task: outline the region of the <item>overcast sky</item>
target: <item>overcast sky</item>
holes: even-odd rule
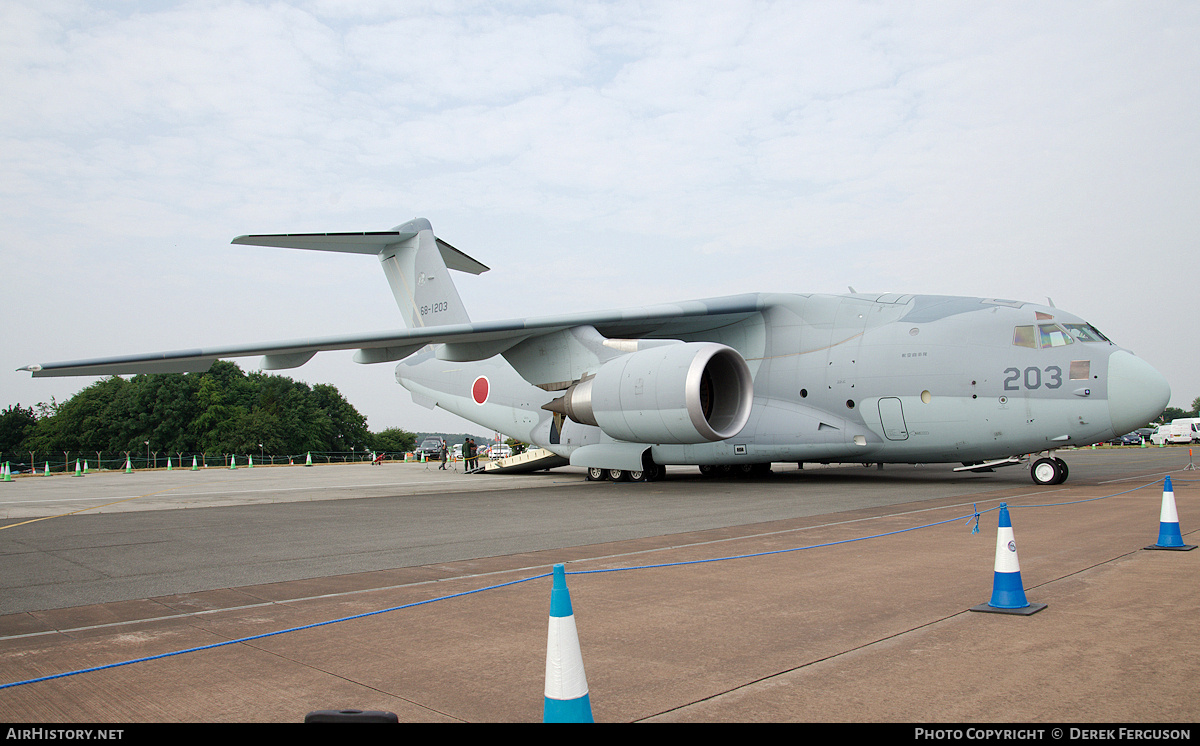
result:
[[[229,245],[243,233],[380,230],[426,216],[440,237],[493,268],[479,277],[454,275],[475,321],[764,291],[841,293],[847,290],[955,294],[1052,302],[1087,319],[1168,376],[1174,405],[1187,408],[1200,391],[1196,322],[1200,216],[1200,4],[1193,2],[564,2],[73,2],[5,0],[0,9],[0,406],[66,399],[95,378],[34,379],[13,369],[33,363],[403,327],[378,262],[370,257]],[[394,425],[412,430],[479,430],[454,416],[417,407],[394,381],[392,364],[360,366],[346,353],[325,353],[285,376],[337,385],[377,431]]]

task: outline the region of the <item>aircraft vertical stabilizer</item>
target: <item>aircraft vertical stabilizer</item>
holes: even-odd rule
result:
[[[442,326],[469,323],[470,319],[447,269],[479,274],[489,268],[435,236],[428,220],[417,218],[389,231],[350,233],[284,234],[246,235],[233,239],[234,244],[255,245],[377,255],[408,328],[414,329],[429,326]]]

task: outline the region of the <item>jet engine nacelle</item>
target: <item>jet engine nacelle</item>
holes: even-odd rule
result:
[[[753,394],[752,378],[747,363],[735,349],[716,343],[681,343],[655,347],[627,354],[604,363],[593,377],[584,379],[571,386],[562,397],[545,408],[564,413],[577,422],[597,426],[614,439],[639,443],[684,444],[723,440],[739,433],[749,418]]]

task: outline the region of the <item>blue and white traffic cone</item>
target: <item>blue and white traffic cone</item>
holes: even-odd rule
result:
[[[1046,608],[1047,604],[1032,604],[1027,600],[1022,583],[1013,529],[1006,502],[1000,505],[994,572],[993,595],[988,603],[972,607],[972,611],[1025,615],[1029,615]]]
[[[565,566],[557,563],[553,568],[553,582],[549,621],[546,666],[544,713],[543,722],[550,723],[573,722],[594,723],[587,684],[569,592],[565,580]]]
[[[1158,540],[1156,544],[1144,548],[1155,550],[1164,550],[1187,551],[1196,548],[1196,545],[1187,545],[1183,543],[1171,479],[1169,475],[1164,479],[1164,489],[1160,515],[1160,527]]]

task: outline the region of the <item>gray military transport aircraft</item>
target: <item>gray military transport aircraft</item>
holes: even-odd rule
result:
[[[900,294],[750,294],[628,309],[480,323],[471,321],[447,269],[479,274],[488,268],[435,236],[428,220],[415,219],[388,232],[255,235],[237,237],[232,243],[376,255],[407,324],[407,330],[26,366],[36,377],[206,371],[216,359],[261,355],[266,371],[300,367],[319,351],[354,349],[356,363],[400,362],[394,375],[419,404],[443,409],[547,450],[562,462],[587,467],[589,479],[656,480],[666,465],[697,465],[703,473],[769,471],[772,462],[912,463],[958,462],[960,471],[986,471],[1002,466],[1028,463],[1035,484],[1059,484],[1069,471],[1055,449],[1109,440],[1143,425],[1161,413],[1171,397],[1168,383],[1152,366],[1112,343],[1087,321],[1053,307],[1002,299]]]

